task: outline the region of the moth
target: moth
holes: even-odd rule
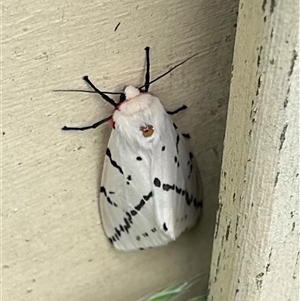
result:
[[[200,215],[202,204],[202,191],[200,177],[197,165],[186,141],[189,135],[180,133],[170,116],[188,108],[184,105],[173,112],[166,110],[159,99],[148,92],[150,85],[190,59],[195,55],[176,65],[150,82],[150,49],[146,46],[146,72],[144,85],[138,88],[130,85],[125,88],[123,92],[104,92],[100,90],[91,82],[87,76],[83,78],[93,91],[73,90],[86,92],[97,93],[107,102],[115,108],[112,115],[92,125],[83,127],[71,127],[65,126],[61,129],[65,131],[77,130],[81,131],[96,128],[105,122],[110,122],[112,129],[105,155],[99,198],[99,203],[102,225],[108,239],[117,250],[130,251],[163,246],[175,240],[186,230],[194,226]],[[108,94],[121,94],[117,104]]]

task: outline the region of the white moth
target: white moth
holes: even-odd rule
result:
[[[99,93],[104,99],[116,108],[112,115],[90,126],[82,127],[64,127],[63,130],[85,130],[96,127],[107,121],[111,122],[112,129],[105,156],[99,199],[102,224],[107,237],[116,249],[126,251],[162,246],[176,239],[181,233],[195,225],[201,211],[202,203],[202,192],[200,179],[195,160],[186,143],[186,138],[178,130],[169,116],[187,107],[183,106],[174,112],[167,112],[159,99],[148,92],[150,84],[167,74],[180,65],[187,61],[182,62],[154,80],[150,81],[150,70],[149,47],[146,47],[147,68],[145,85],[139,88],[127,86],[123,93],[116,93],[102,92],[93,85],[87,77],[83,78],[93,89],[95,93]],[[115,103],[107,94],[121,94],[119,103]]]

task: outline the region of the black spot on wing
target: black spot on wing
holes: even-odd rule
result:
[[[130,180],[131,182],[132,178],[130,174],[127,178],[127,180],[126,184],[129,185],[130,185]]]
[[[161,181],[157,178],[154,179],[154,184],[156,187],[160,187],[161,185]]]
[[[176,193],[181,194],[182,190],[182,189],[176,186],[175,189],[176,189]]]
[[[165,151],[165,146],[163,146],[162,149],[162,151]]]
[[[163,223],[163,229],[164,231],[168,231],[168,229],[166,223]]]
[[[129,214],[131,213],[125,212],[128,218],[129,223],[132,224],[132,216]]]
[[[142,199],[139,204],[134,207],[137,211],[140,211],[141,209],[145,204],[145,200],[143,199]]]
[[[118,237],[121,235],[121,232],[116,228],[114,228]]]
[[[108,195],[104,186],[101,186],[100,191],[100,193],[103,193],[106,198],[107,202],[112,205],[116,207],[118,207],[118,206],[115,202],[114,203]]]
[[[178,147],[180,139],[179,135],[177,133],[176,142],[176,148],[177,154],[179,150],[178,151]]]
[[[138,157],[136,157],[137,162],[138,161],[142,161],[142,159],[139,155]]]
[[[175,189],[175,185],[163,184],[162,188],[164,189],[162,190],[169,191],[170,189],[173,190]]]
[[[180,165],[179,161],[176,155],[174,158],[175,163],[177,166],[178,168]]]
[[[153,195],[153,192],[152,191],[147,195],[143,196],[143,200],[144,198],[147,202]]]
[[[189,160],[187,164],[190,166],[190,170],[189,173],[188,178],[190,178],[192,173],[193,168],[193,164],[192,159],[193,159],[193,155],[190,151],[189,156]]]
[[[129,232],[128,228],[129,229],[130,228],[130,224],[127,218],[125,218],[123,219],[125,224],[123,225],[119,225],[119,227],[123,226],[124,229],[128,234]]]
[[[133,217],[134,216],[137,214],[137,211],[135,210],[131,210],[130,213]]]
[[[106,154],[110,160],[111,163],[113,167],[114,167],[119,170],[120,173],[123,174],[123,172],[122,168],[118,165],[116,161],[113,160],[111,152],[109,148],[107,148],[106,153]]]

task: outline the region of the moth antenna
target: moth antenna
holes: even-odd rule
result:
[[[197,53],[193,55],[181,62],[177,64],[161,75],[149,82],[149,85],[153,83],[162,78],[171,72],[175,69],[182,65],[191,59],[199,54],[200,53]],[[144,85],[139,88],[140,89],[141,89],[145,87],[145,85]]]
[[[97,94],[95,93],[99,94],[97,93],[99,92],[86,90],[74,89],[66,89],[68,90],[64,89],[59,89],[57,90],[52,90],[52,92],[75,92],[88,93]],[[102,91],[102,93],[112,95],[120,95],[123,93],[121,92],[114,92]]]

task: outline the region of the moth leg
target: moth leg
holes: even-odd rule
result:
[[[84,76],[83,78],[84,82],[85,80],[89,86],[97,93],[107,102],[113,106],[115,107],[117,106],[114,100],[109,97],[104,93],[99,90],[89,79],[88,76]]]
[[[147,93],[149,89],[150,83],[150,54],[149,52],[150,48],[148,47],[145,48],[146,56],[146,67],[145,80],[144,89],[142,91]]]
[[[189,133],[182,133],[182,136],[185,138],[190,139],[191,137]]]
[[[174,115],[183,110],[187,109],[187,107],[188,106],[184,105],[179,108],[173,111],[168,111],[166,112],[170,115]]]
[[[89,126],[81,127],[69,127],[65,126],[61,129],[64,131],[83,131],[91,129],[93,129],[97,128],[97,127],[111,119],[112,116],[110,116],[93,124]]]

